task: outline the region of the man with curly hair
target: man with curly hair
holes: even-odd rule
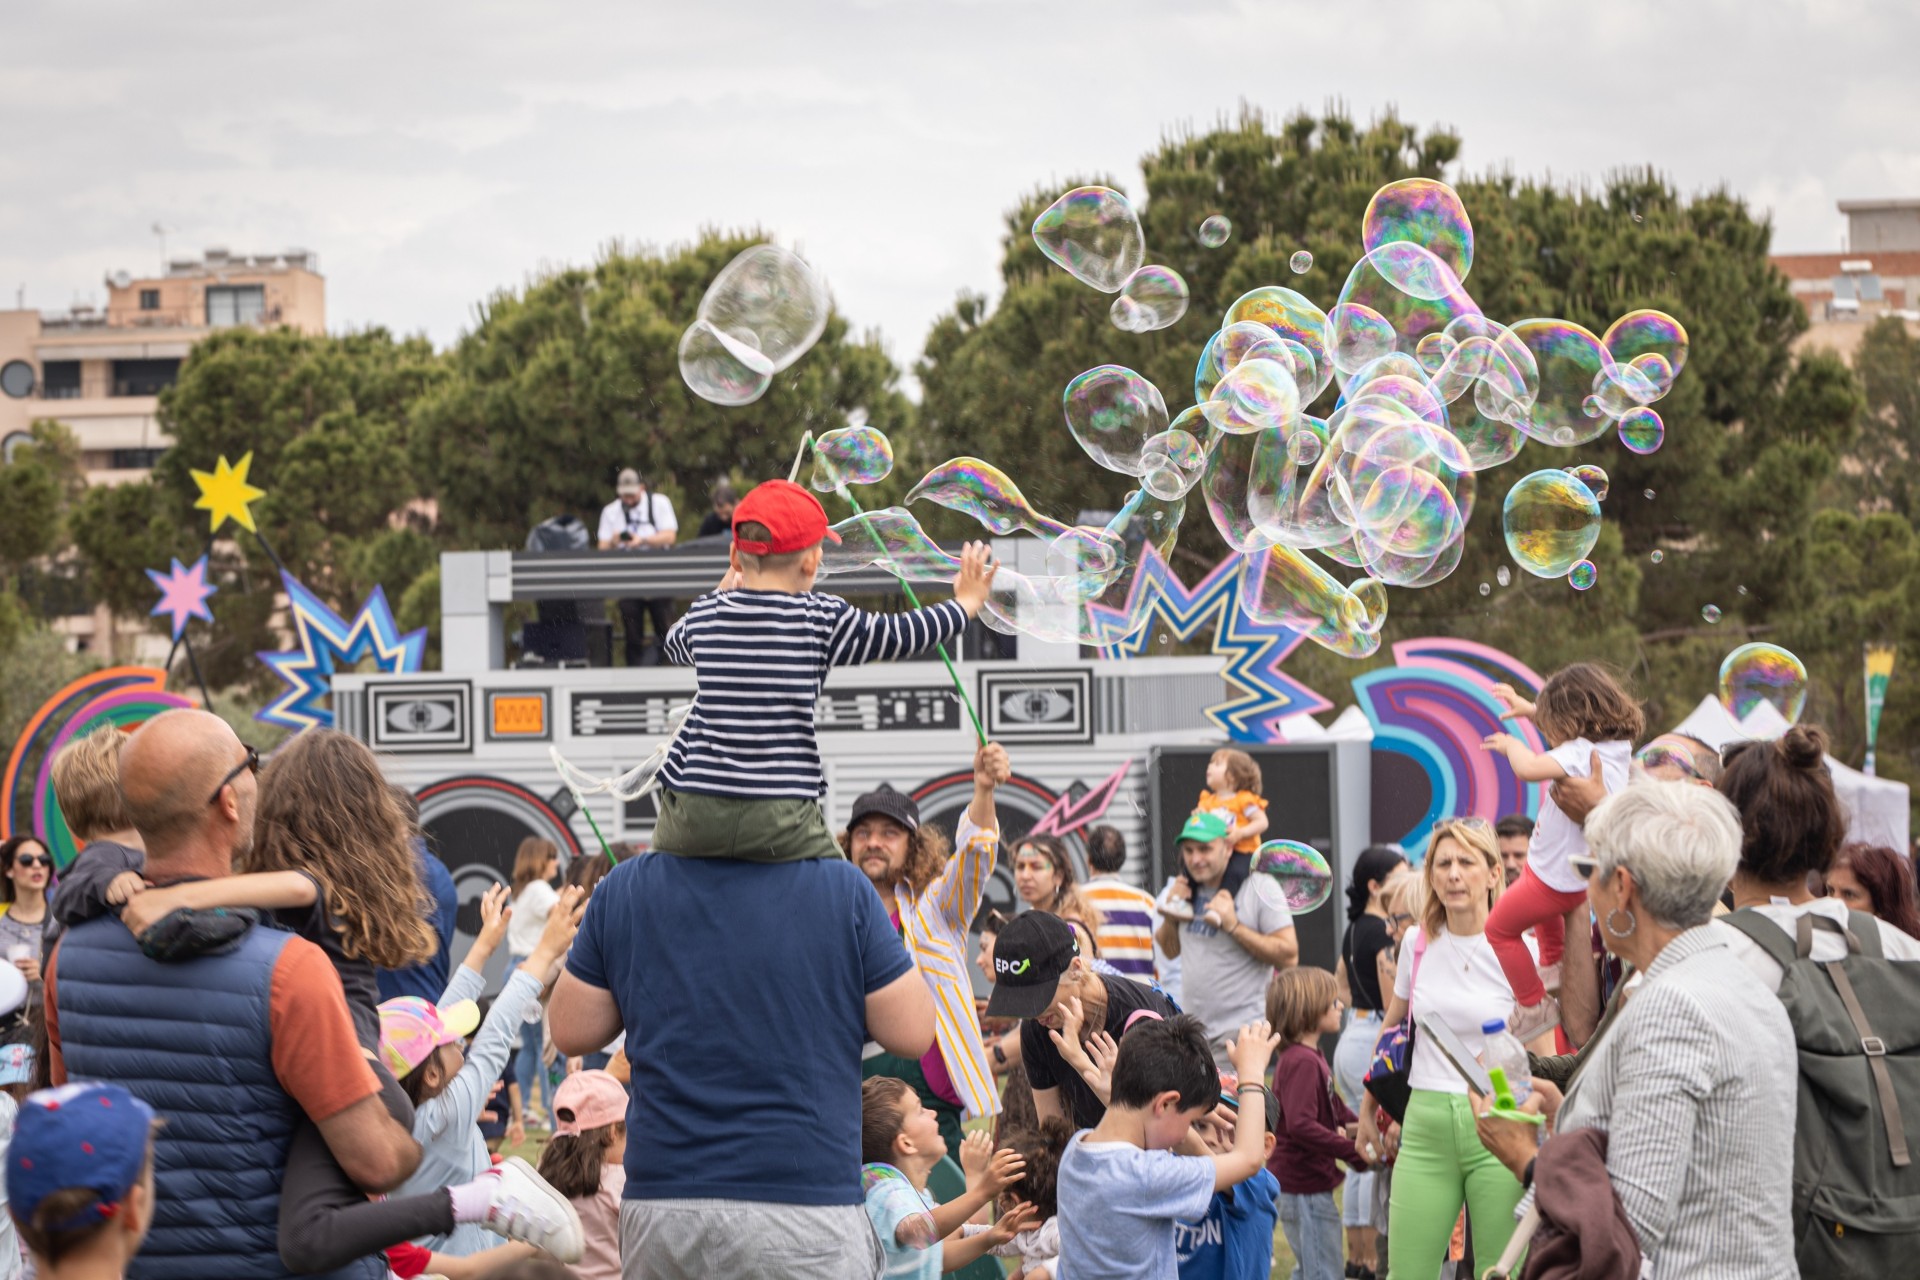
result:
[[[866,1046],[863,1076],[892,1076],[911,1085],[925,1107],[935,1115],[951,1150],[959,1151],[963,1118],[995,1115],[1000,1110],[991,1066],[980,1036],[967,966],[969,929],[994,868],[999,841],[993,791],[1012,774],[1004,748],[988,743],[975,753],[973,802],[957,823],[955,853],[939,830],[922,824],[916,802],[887,784],[856,799],[841,844],[851,861],[867,875],[887,907],[917,969],[928,984],[936,1009],[935,1046],[918,1061],[898,1057],[871,1043]]]

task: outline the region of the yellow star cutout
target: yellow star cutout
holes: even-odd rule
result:
[[[257,532],[249,504],[264,496],[264,491],[249,484],[247,478],[252,456],[250,451],[231,467],[224,455],[219,457],[214,473],[192,470],[190,474],[201,492],[194,508],[209,511],[211,515],[211,532],[217,532],[229,517],[247,530]]]

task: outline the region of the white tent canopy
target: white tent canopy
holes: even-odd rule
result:
[[[1849,815],[1848,840],[1887,845],[1905,854],[1910,851],[1909,789],[1906,784],[1868,776],[1828,755],[1827,762],[1837,792]],[[1737,721],[1715,696],[1707,696],[1672,732],[1695,738],[1717,751],[1732,743],[1744,740],[1772,741],[1786,732],[1788,724],[1771,703],[1763,701],[1742,721]]]

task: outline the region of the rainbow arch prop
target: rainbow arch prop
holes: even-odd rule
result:
[[[77,679],[52,696],[38,709],[13,747],[4,776],[4,793],[0,793],[0,838],[29,833],[46,845],[58,869],[66,868],[79,851],[52,794],[50,762],[67,743],[106,723],[128,730],[167,710],[197,706],[193,700],[165,689],[166,672],[155,667],[121,666],[94,672]]]

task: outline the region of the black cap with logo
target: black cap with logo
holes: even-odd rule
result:
[[[918,806],[912,799],[883,782],[878,788],[857,798],[854,802],[848,824],[850,829],[866,817],[877,814],[893,820],[910,832],[917,831],[920,821]]]
[[[1059,981],[1080,951],[1075,931],[1061,918],[1046,912],[1029,911],[1016,916],[995,939],[994,954],[995,983],[985,1012],[989,1017],[1037,1018],[1053,1003]]]

